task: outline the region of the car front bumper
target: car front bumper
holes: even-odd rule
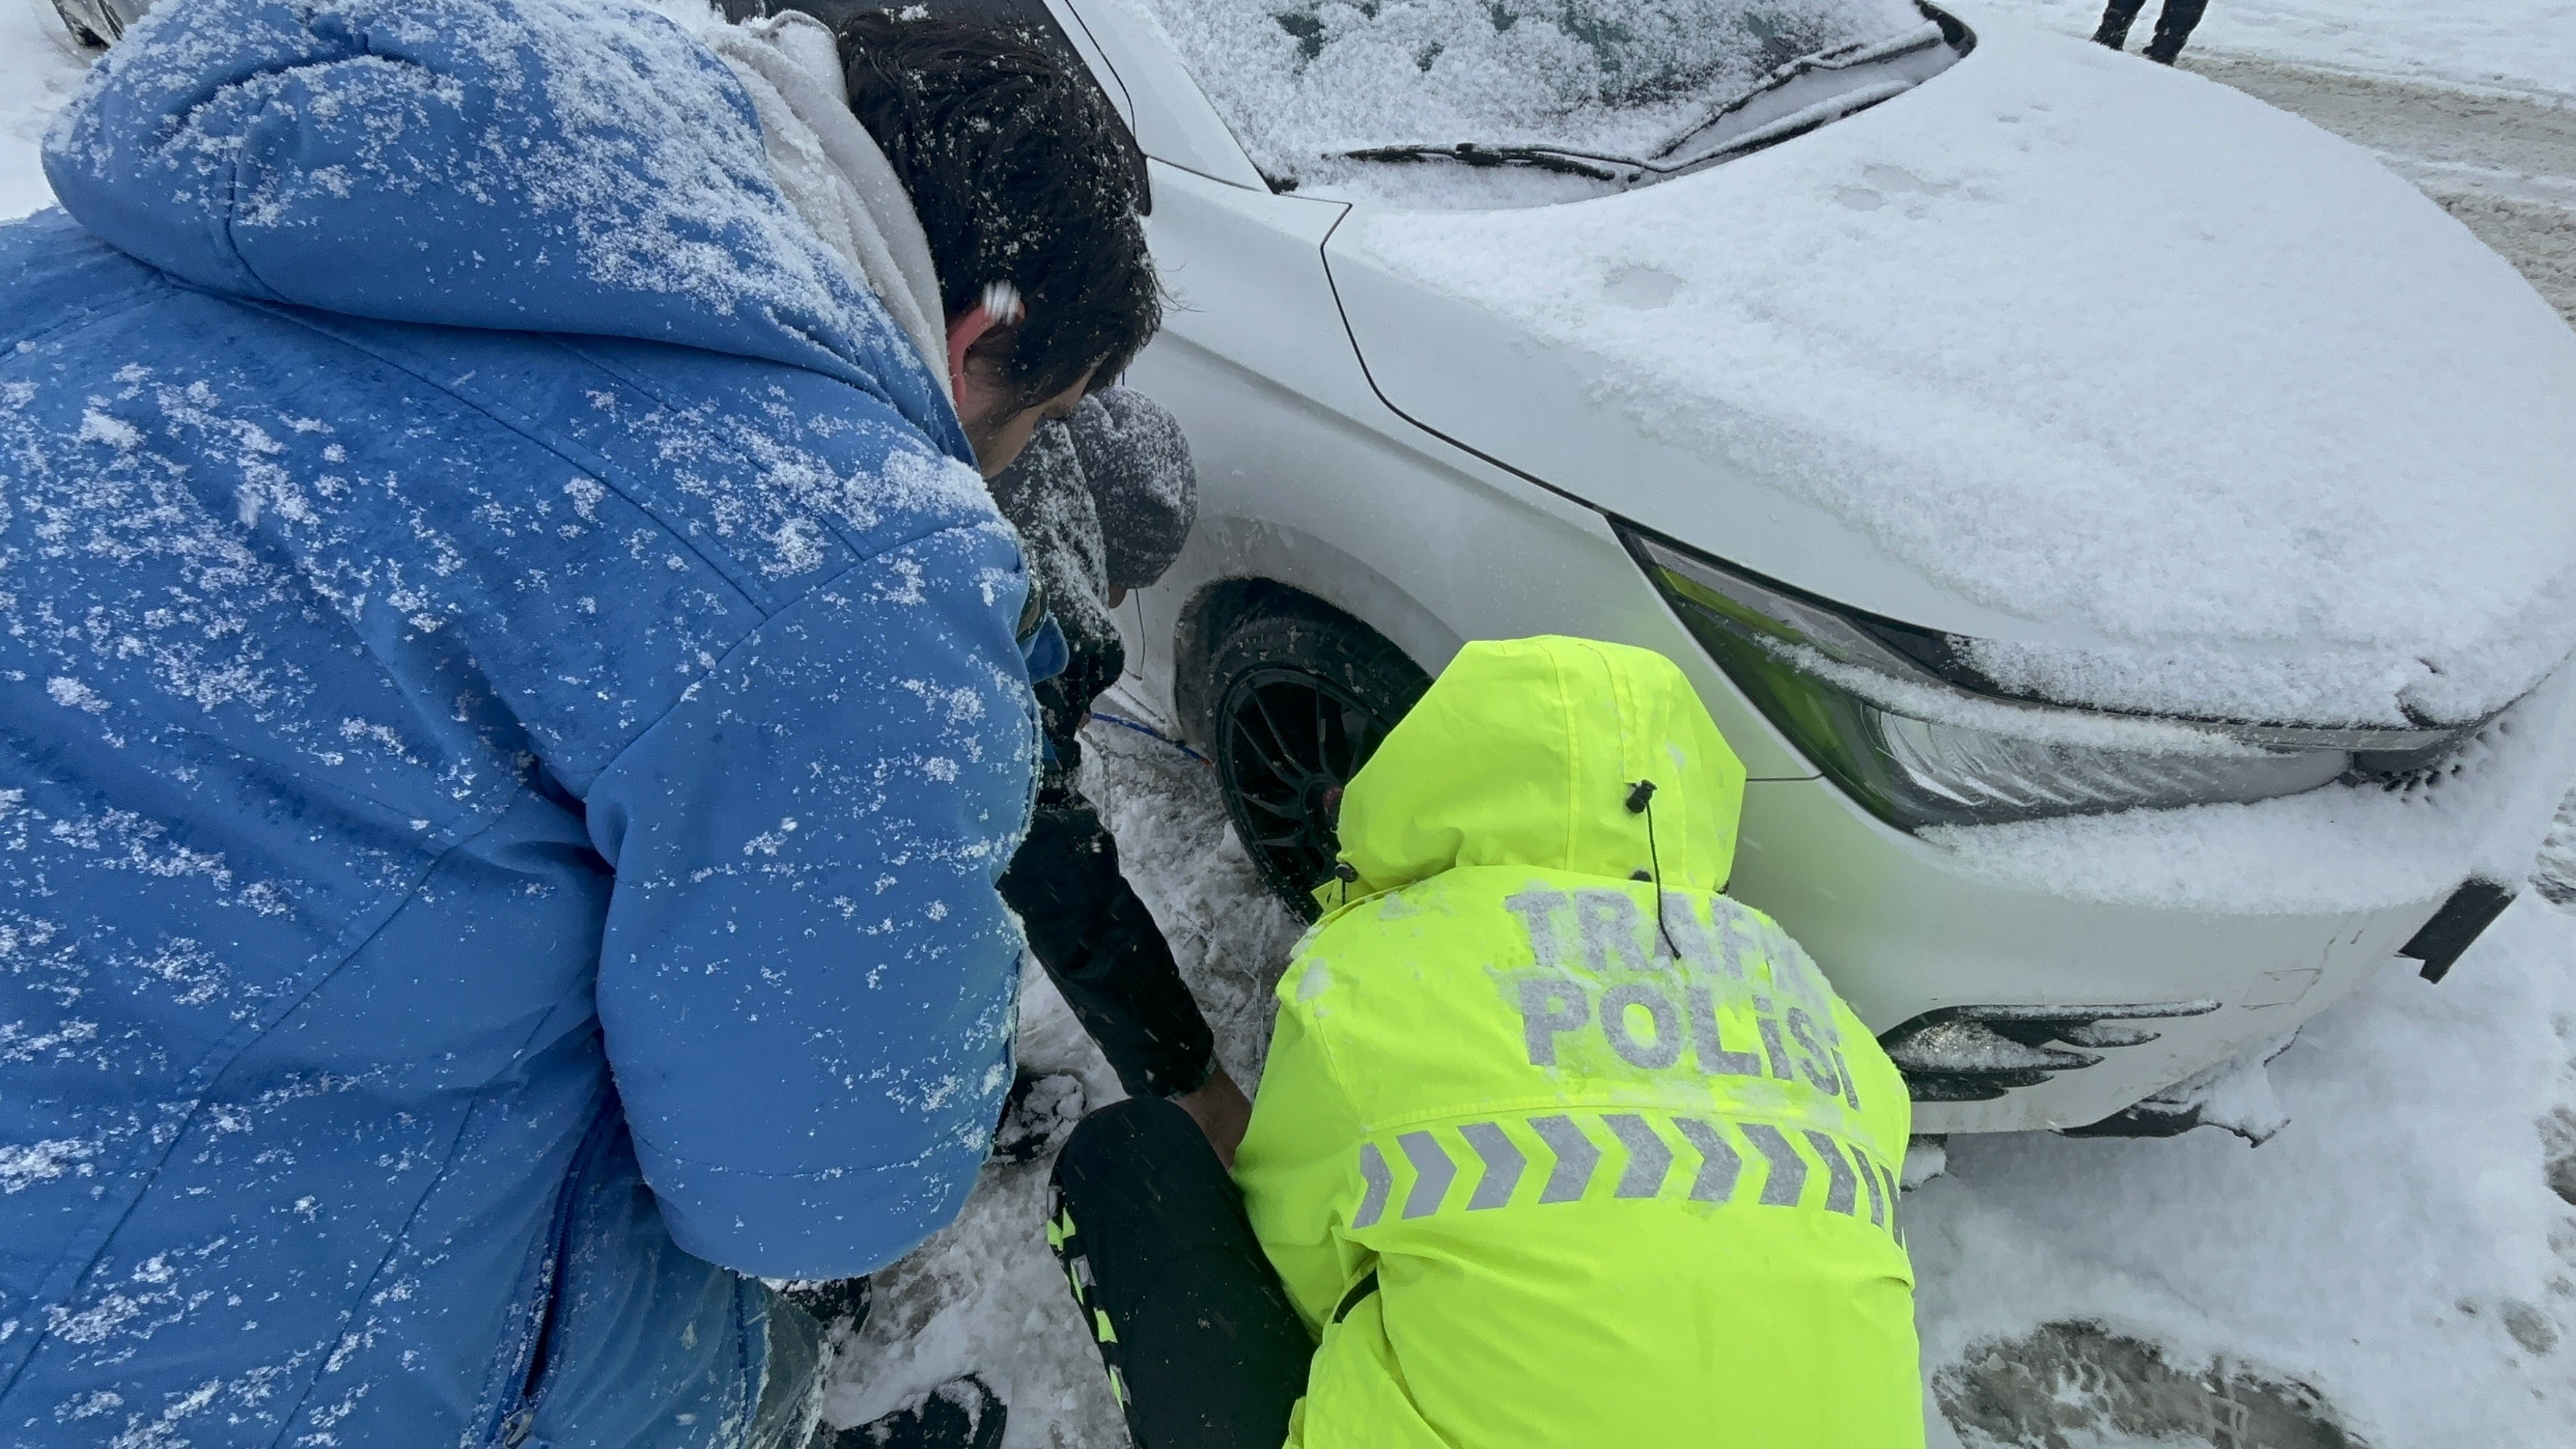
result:
[[[2130,1023],[2157,1034],[2152,1042],[2096,1050],[2102,1060],[1986,1101],[1917,1103],[1914,1130],[1929,1133],[2054,1129],[2092,1124],[2192,1074],[2292,1030],[2399,959],[2398,952],[2443,903],[2439,897],[2364,912],[2248,915],[2092,902],[2018,888],[1980,877],[1942,850],[1864,818],[1827,781],[1756,781],[1748,787],[1743,843],[1730,892],[1773,915],[1809,950],[1872,1030],[1882,1032],[1942,1007],[1997,1005],[2087,1007],[2208,1001],[2218,1008],[2200,1015]]]

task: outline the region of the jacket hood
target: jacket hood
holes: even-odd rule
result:
[[[1629,646],[1560,637],[1467,644],[1346,789],[1340,820],[1341,857],[1359,876],[1353,896],[1401,888],[1458,866],[1530,866],[1624,879],[1660,867],[1660,884],[1675,889],[1721,891],[1732,869],[1746,773],[1680,669],[1659,654]],[[1639,780],[1655,784],[1642,812],[1626,808]]]
[[[45,172],[68,212],[118,248],[206,291],[399,322],[648,339],[811,368],[875,391],[960,458],[967,448],[940,388],[864,284],[780,195],[751,102],[731,70],[672,20],[619,0],[175,0],[151,13],[97,68],[46,139]]]
[[[947,393],[945,313],[935,268],[916,209],[881,150],[850,109],[846,81],[832,29],[810,14],[792,10],[771,17],[708,27],[700,36],[741,81],[759,119],[773,178],[796,211],[831,249],[865,278],[876,299],[912,343],[935,382]]]

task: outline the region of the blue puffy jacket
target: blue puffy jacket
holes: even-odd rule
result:
[[[750,105],[727,69],[673,24],[614,0],[172,0],[101,64],[47,143],[60,212],[0,228],[0,1443],[160,1445],[729,1444],[762,1373],[759,1275],[837,1277],[878,1268],[950,1218],[972,1182],[1008,1079],[1017,938],[991,887],[1025,824],[1036,727],[1015,634],[1026,578],[939,388],[872,298],[779,198]]]

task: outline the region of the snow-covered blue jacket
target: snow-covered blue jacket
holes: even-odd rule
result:
[[[415,1446],[730,1444],[760,1382],[762,1276],[839,1277],[878,1268],[950,1218],[974,1178],[1008,1077],[1017,938],[991,887],[1025,824],[1036,728],[1015,633],[1026,577],[939,387],[872,298],[779,197],[749,102],[724,66],[674,24],[615,0],[172,0],[103,62],[47,142],[59,212],[0,228],[0,1444]]]

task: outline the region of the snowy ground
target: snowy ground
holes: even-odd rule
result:
[[[2518,91],[2560,100],[2576,95],[2576,3],[2565,0],[2212,0],[2190,43],[2193,51],[2262,58],[2293,65]],[[2090,36],[2101,18],[2104,0],[1959,0],[1973,12],[2009,15],[2049,29]],[[2160,0],[2149,0],[2130,36],[2132,47],[2142,46],[2151,32]]]
[[[2212,1131],[2163,1142],[2083,1141],[2037,1136],[1954,1141],[1947,1171],[1909,1197],[1935,1445],[2084,1449],[2576,1446],[2576,920],[2531,893],[2436,988],[2399,969],[2315,1022],[2271,1070],[2294,1125],[2259,1150]],[[2214,0],[2191,64],[2370,147],[2496,245],[2576,321],[2576,2],[2559,0]],[[879,1281],[879,1308],[827,1405],[835,1422],[859,1422],[958,1372],[981,1370],[1015,1407],[1010,1445],[1118,1446],[1124,1434],[1039,1233],[1044,1167],[993,1168],[958,1224]],[[1296,923],[1262,895],[1226,828],[1204,769],[1154,741],[1095,725],[1093,777],[1139,884],[1216,1020],[1226,1061],[1249,1086]],[[46,0],[0,0],[0,218],[46,204],[34,143],[87,61],[63,43]],[[1101,1101],[1115,1083],[1041,981],[1028,993],[1023,1054],[1032,1064],[1079,1071]],[[1986,0],[1981,8],[2089,32],[2095,0]],[[2543,884],[2551,898],[2576,902],[2576,817]]]

